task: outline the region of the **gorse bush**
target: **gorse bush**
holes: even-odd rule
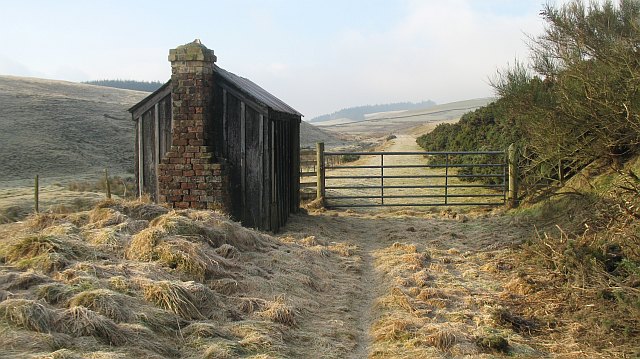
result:
[[[499,97],[496,102],[466,115],[456,124],[440,125],[431,133],[419,138],[418,143],[427,150],[465,150],[504,149],[511,143],[516,143],[522,155],[521,164],[525,188],[559,179],[562,173],[570,176],[595,160],[606,160],[616,168],[630,156],[638,153],[640,146],[640,92],[637,87],[640,74],[640,2],[636,0],[622,0],[617,4],[607,1],[601,4],[594,2],[586,5],[581,1],[575,1],[558,8],[546,4],[541,13],[547,24],[544,34],[531,40],[531,58],[529,63],[517,62],[510,68],[498,72],[492,83]]]

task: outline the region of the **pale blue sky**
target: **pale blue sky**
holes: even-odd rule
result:
[[[527,58],[526,34],[537,35],[543,30],[543,22],[538,14],[545,0],[341,0],[317,0],[161,1],[78,1],[66,0],[50,1],[23,0],[0,2],[0,74],[78,81],[110,78],[166,81],[171,74],[167,58],[168,50],[197,38],[214,51],[221,67],[254,81],[303,113],[307,118],[355,105],[431,99],[439,103],[493,95],[487,79],[516,58]]]

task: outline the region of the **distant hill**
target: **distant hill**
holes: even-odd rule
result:
[[[347,118],[342,118],[315,123],[319,128],[333,133],[338,133],[343,135],[368,136],[380,136],[405,130],[428,123],[433,124],[443,122],[448,122],[459,119],[464,114],[486,105],[496,99],[491,98],[480,98],[437,105],[419,109],[371,114],[362,119],[358,120]]]
[[[302,120],[300,130],[300,146],[303,147],[310,148],[314,147],[317,142],[323,142],[328,147],[332,147],[336,146],[345,145],[347,141],[339,139],[336,135]]]
[[[134,154],[134,123],[126,110],[149,94],[144,92],[110,88],[70,82],[8,76],[0,76],[0,102],[2,106],[0,123],[0,188],[3,181],[13,181],[33,178],[37,173],[42,177],[56,177],[97,173],[106,167],[114,174],[132,173]]]
[[[309,122],[314,123],[322,122],[336,119],[347,118],[353,120],[361,120],[365,118],[365,115],[383,112],[398,111],[416,109],[423,109],[434,106],[437,104],[430,100],[424,101],[415,103],[411,102],[402,102],[386,104],[366,105],[342,109],[336,112],[319,116],[311,119]]]
[[[63,182],[68,179],[97,178],[104,168],[108,168],[113,175],[132,173],[134,164],[134,123],[127,109],[147,96],[149,92],[142,92],[61,81],[8,76],[0,76],[0,103],[2,107],[0,120],[0,188],[14,187],[38,174],[42,178],[54,178]],[[301,126],[301,141],[303,146],[312,146],[321,140],[329,145],[337,145],[343,142],[325,131],[303,122]]]
[[[123,89],[148,92],[153,92],[162,86],[164,83],[157,81],[146,82],[146,81],[120,80],[96,80],[92,81],[86,81],[81,83],[93,85]]]

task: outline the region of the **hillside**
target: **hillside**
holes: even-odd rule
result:
[[[127,109],[149,93],[107,87],[52,80],[6,76],[0,76],[0,100],[3,110],[0,120],[0,157],[0,188],[22,186],[26,180],[31,181],[37,173],[42,178],[49,178],[64,182],[70,175],[75,179],[87,177],[94,180],[105,167],[118,176],[133,172],[134,154],[134,124]],[[312,146],[320,140],[330,145],[341,145],[344,141],[303,121],[301,129],[301,142],[303,146]]]
[[[326,146],[331,147],[344,145],[349,142],[339,139],[336,134],[331,133],[305,121],[302,121],[300,131],[300,143],[301,147],[314,147],[317,142],[324,142]]]
[[[134,123],[126,110],[149,93],[60,81],[6,76],[0,76],[0,102],[3,108],[0,120],[0,162],[0,186],[10,181],[29,179],[38,174],[43,177],[51,177],[89,174],[108,168],[114,173],[123,174],[131,171],[133,164]]]
[[[482,98],[463,101],[459,101],[425,108],[403,111],[395,111],[372,114],[361,120],[356,120],[345,118],[324,121],[316,124],[322,129],[332,132],[360,136],[375,135],[379,136],[404,130],[427,123],[437,123],[456,120],[466,113],[486,105],[494,100],[493,98]]]
[[[326,121],[344,118],[348,118],[352,120],[361,120],[372,114],[396,111],[405,111],[415,109],[425,109],[436,105],[436,103],[430,100],[418,102],[419,103],[403,102],[386,104],[366,105],[353,107],[342,109],[333,113],[319,116],[312,118],[309,122],[314,123],[318,123]]]
[[[94,80],[92,81],[86,81],[81,83],[92,85],[123,89],[133,90],[147,92],[153,92],[160,88],[164,83],[157,81],[153,81],[149,82],[145,81],[123,80]]]

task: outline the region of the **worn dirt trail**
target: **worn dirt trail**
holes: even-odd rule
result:
[[[347,265],[337,270],[348,273],[344,280],[333,288],[332,304],[317,310],[310,310],[301,323],[302,331],[317,331],[317,341],[307,346],[309,357],[338,358],[384,358],[501,357],[501,352],[488,353],[476,344],[477,338],[499,336],[509,340],[509,356],[531,357],[544,354],[537,347],[520,334],[498,326],[492,318],[492,313],[499,308],[500,298],[512,266],[497,259],[513,245],[522,241],[530,227],[516,222],[512,217],[502,215],[501,210],[479,210],[462,215],[449,210],[423,210],[402,209],[398,210],[354,211],[316,211],[306,215],[293,216],[282,235],[302,238],[311,236],[327,244],[347,244],[355,248]],[[385,151],[416,151],[415,139],[412,135],[400,135]],[[338,338],[326,334],[334,332],[326,327],[339,326],[344,334]],[[327,348],[342,347],[342,352]]]

